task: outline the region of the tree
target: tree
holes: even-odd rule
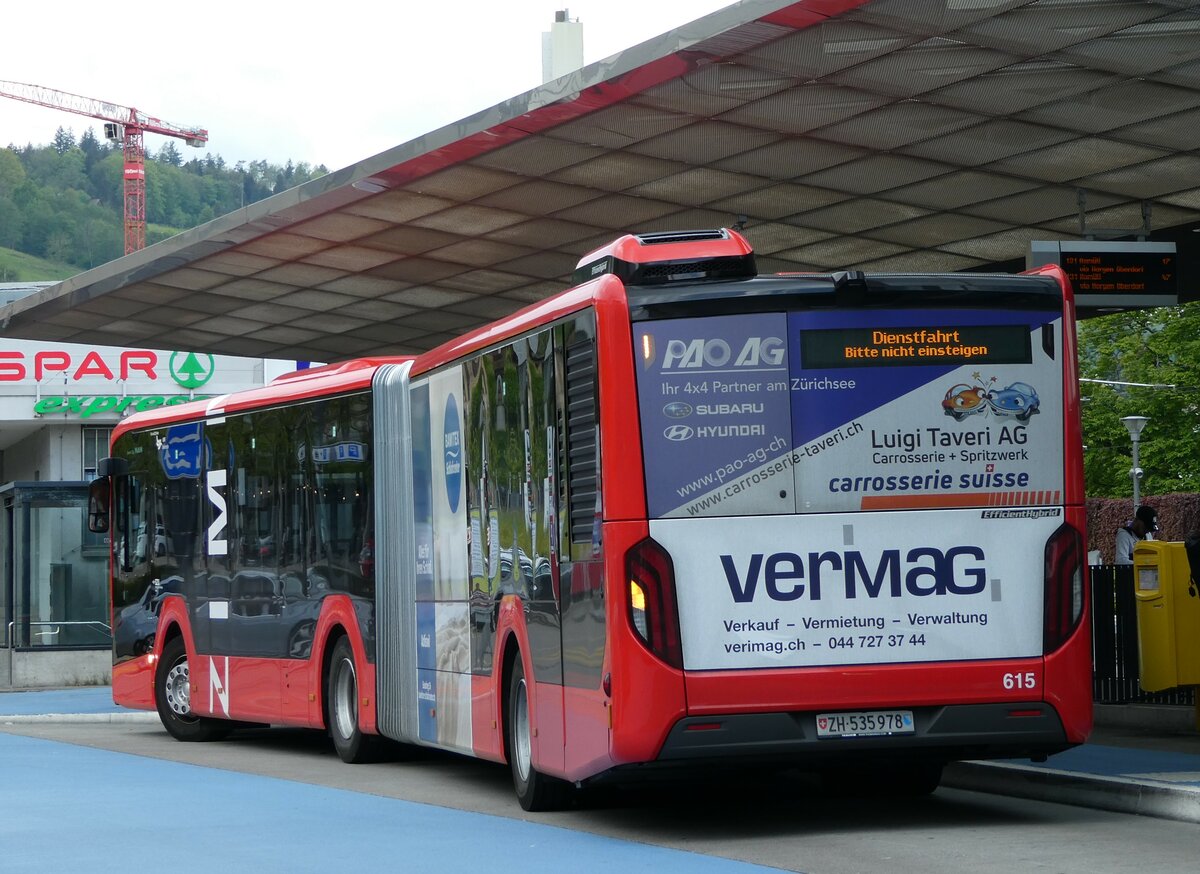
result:
[[[53,142],[53,148],[60,156],[71,150],[76,148],[76,142],[72,129],[60,127],[59,126],[56,131]]]
[[[109,150],[102,159],[96,162],[88,169],[89,189],[101,203],[113,210],[121,210],[123,206],[123,186],[124,164],[123,156],[119,151]]]
[[[158,152],[156,159],[161,163],[168,164],[175,167],[180,167],[183,163],[183,157],[174,141],[168,140]]]
[[[10,198],[0,193],[0,248],[17,248],[20,244],[23,234],[23,219],[20,211]]]
[[[73,237],[70,233],[64,230],[59,230],[51,233],[46,242],[44,256],[50,260],[63,263],[71,263],[74,259],[75,249]]]
[[[87,190],[87,179],[84,169],[85,159],[83,153],[74,147],[64,152],[58,152],[56,146],[27,149],[22,155],[22,162],[29,180],[53,190],[64,190],[68,189]]]
[[[89,173],[94,165],[100,161],[109,153],[110,149],[107,143],[101,143],[96,136],[93,129],[89,127],[80,139],[79,146],[85,157],[85,168]]]
[[[14,151],[10,149],[0,149],[0,196],[8,196],[25,180],[26,174],[23,164]]]
[[[1196,400],[1200,384],[1200,302],[1139,311],[1086,320],[1080,326],[1080,365],[1087,491],[1091,497],[1131,497],[1132,442],[1120,420],[1127,416],[1145,416],[1150,420],[1141,438],[1139,462],[1145,473],[1140,492],[1145,495],[1200,491],[1200,402]]]

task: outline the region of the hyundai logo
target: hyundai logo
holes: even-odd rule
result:
[[[679,401],[666,404],[663,409],[664,415],[670,418],[679,419],[685,418],[692,414],[693,410],[692,405]]]
[[[690,439],[694,433],[693,429],[689,426],[683,425],[674,425],[664,430],[664,437],[669,440],[676,441],[682,441]]]

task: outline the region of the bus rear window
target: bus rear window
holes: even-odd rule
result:
[[[638,357],[638,389],[649,513],[652,518],[751,515],[945,507],[1031,506],[1061,503],[1063,484],[1062,374],[1061,314],[1038,311],[947,309],[863,309],[740,314],[639,322],[634,326]]]

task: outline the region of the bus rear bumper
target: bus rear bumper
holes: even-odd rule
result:
[[[818,737],[816,712],[778,712],[683,718],[671,729],[657,760],[662,763],[714,759],[752,760],[822,766],[844,759],[862,760],[865,756],[893,757],[900,751],[909,756],[946,761],[989,758],[1041,758],[1073,746],[1055,709],[1044,702],[1008,702],[987,704],[965,704],[912,708],[914,732],[901,734]]]

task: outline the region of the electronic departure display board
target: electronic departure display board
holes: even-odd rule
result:
[[[1175,305],[1178,301],[1178,282],[1176,245],[1171,243],[1082,241],[1033,241],[1027,263],[1030,268],[1049,263],[1060,265],[1071,281],[1077,306],[1120,309],[1153,306]]]

